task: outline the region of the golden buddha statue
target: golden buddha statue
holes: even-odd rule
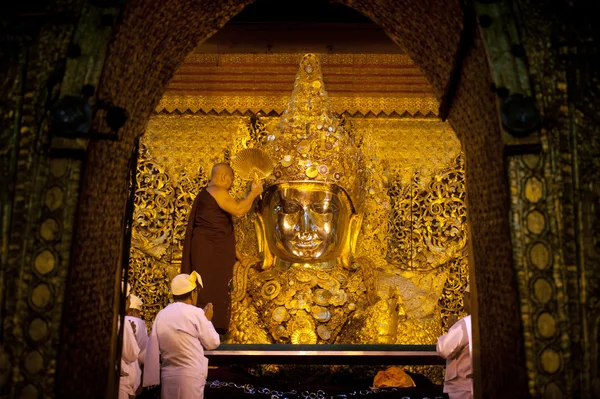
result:
[[[265,182],[265,190],[259,203],[255,219],[260,259],[245,259],[235,265],[232,298],[232,316],[229,343],[434,343],[442,329],[437,303],[448,273],[438,271],[423,273],[408,272],[375,257],[357,255],[357,243],[367,231],[361,228],[365,198],[369,193],[369,171],[361,143],[346,129],[344,121],[332,113],[317,57],[310,54],[302,58],[290,100],[278,123],[257,146],[267,152],[276,163],[273,173]]]

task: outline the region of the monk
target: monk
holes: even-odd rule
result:
[[[203,277],[207,287],[200,294],[198,305],[203,306],[208,303],[213,303],[215,316],[212,321],[215,328],[221,334],[225,334],[228,328],[229,318],[229,302],[230,282],[233,276],[233,268],[236,258],[235,237],[232,216],[243,217],[251,208],[254,200],[262,191],[263,184],[259,181],[253,182],[249,194],[243,199],[238,201],[231,197],[229,193],[234,180],[234,173],[231,167],[224,163],[218,163],[212,169],[212,175],[208,186],[198,194],[190,212],[184,243],[182,258],[181,273],[189,274],[193,271],[200,273]]]

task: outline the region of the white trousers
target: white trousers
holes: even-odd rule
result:
[[[186,376],[170,376],[170,377],[161,377],[161,399],[204,399],[204,394],[205,380],[202,378],[198,378]]]

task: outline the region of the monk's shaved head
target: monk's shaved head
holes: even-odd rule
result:
[[[233,177],[234,172],[233,171],[233,170],[228,164],[224,163],[218,163],[213,166],[211,173],[211,180],[216,180],[214,179],[224,175]]]
[[[230,190],[233,184],[234,178],[234,173],[232,168],[228,164],[224,163],[219,163],[213,166],[211,174],[212,174],[209,186],[216,186],[226,190]]]

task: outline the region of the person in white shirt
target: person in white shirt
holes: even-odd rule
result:
[[[447,334],[439,337],[437,344],[437,351],[441,357],[446,358],[446,373],[443,391],[449,395],[450,399],[473,399],[472,347],[471,321],[470,310],[470,289],[467,284],[464,294],[464,310],[469,315],[457,321],[455,318],[449,320],[451,326]]]
[[[204,348],[209,350],[217,348],[220,344],[219,336],[211,322],[213,311],[210,303],[203,309],[195,306],[198,296],[198,285],[202,286],[202,281],[199,274],[195,271],[190,274],[179,274],[172,280],[171,289],[175,302],[170,304],[158,313],[154,322],[147,347],[145,357],[143,386],[161,385],[161,398],[166,399],[202,399],[208,371],[208,360],[204,355]]]
[[[121,355],[119,389],[119,399],[129,399],[136,396],[137,383],[136,381],[139,368],[138,363],[138,358],[140,351],[136,338],[131,325],[129,322],[125,321],[123,329],[123,342]],[[126,309],[129,305],[129,297],[126,300]],[[129,290],[129,284],[128,286],[127,293]],[[120,326],[120,319],[119,321],[119,328]]]
[[[140,353],[138,357],[139,362],[136,362],[136,377],[135,382],[136,392],[138,387],[140,387],[142,380],[142,371],[140,367],[143,362],[145,350],[149,339],[145,321],[140,318],[140,313],[143,303],[140,298],[133,294],[129,294],[129,306],[127,309],[127,315],[125,318],[126,322],[130,324],[134,332],[136,341],[139,347]]]

